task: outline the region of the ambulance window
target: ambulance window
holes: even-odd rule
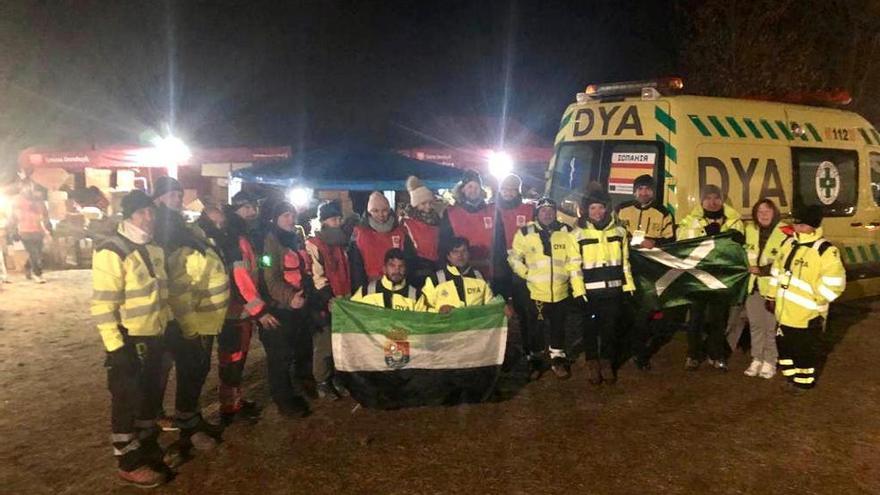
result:
[[[876,153],[871,153],[870,158],[870,169],[871,191],[874,202],[876,205],[880,206],[880,154]]]
[[[803,205],[821,205],[828,216],[849,216],[854,214],[856,208],[858,187],[857,173],[858,155],[856,151],[842,150],[793,148],[793,172],[795,185],[794,198],[795,207]]]
[[[551,179],[550,195],[565,213],[572,215],[576,214],[576,208],[582,197],[588,183],[598,177],[598,165],[601,154],[602,142],[577,142],[563,144],[559,149]]]
[[[657,179],[656,170],[663,155],[659,148],[659,144],[655,142],[633,141],[625,142],[607,142],[603,158],[603,170],[601,176],[601,183],[606,184],[614,207],[633,199],[633,189],[632,185],[635,178],[647,174]],[[655,188],[655,194],[658,202],[662,205],[662,180],[657,180],[658,187]]]

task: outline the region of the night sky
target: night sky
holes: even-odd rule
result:
[[[670,2],[340,1],[292,2],[216,1],[5,1],[0,6],[0,35],[4,49],[0,57],[0,101],[6,110],[0,120],[0,146],[5,157],[27,145],[78,146],[137,143],[144,131],[165,131],[167,124],[188,141],[200,146],[291,145],[296,148],[348,141],[366,142],[391,147],[421,143],[417,133],[435,116],[509,116],[550,139],[564,108],[588,82],[642,78],[673,73],[677,64]]]

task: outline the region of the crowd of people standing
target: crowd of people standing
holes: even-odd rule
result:
[[[508,302],[507,315],[518,320],[530,379],[539,379],[547,370],[560,379],[571,377],[571,347],[566,330],[573,327],[580,333],[590,384],[615,383],[622,357],[631,355],[637,369],[648,370],[670,312],[638,304],[629,259],[630,249],[657,249],[678,240],[738,231],[749,260],[749,294],[742,307],[720,307],[712,299],[687,307],[688,370],[698,370],[704,362],[723,372],[747,322],[750,329],[753,361],[745,374],[771,379],[779,368],[791,387],[801,390],[815,386],[819,339],[830,303],[845,289],[845,275],[837,249],[822,237],[821,210],[807,207],[795,212],[793,224],[784,224],[774,203],[764,198],[755,205],[750,222],[744,224],[737,211],[725,204],[721,189],[711,185],[702,188],[699,205],[679,223],[656,199],[654,178],[644,175],[633,181],[633,200],[615,208],[608,193],[595,183],[581,192],[575,224],[561,223],[554,200],[524,201],[520,181],[514,174],[502,180],[492,202],[479,174],[468,170],[454,190],[454,202],[448,206],[415,178],[408,180],[409,203],[398,212],[381,192],[371,193],[363,218],[350,228],[339,202],[323,202],[317,209],[316,227],[307,235],[295,206],[284,201],[262,203],[254,195],[239,191],[228,205],[206,207],[195,224],[187,224],[182,214],[182,186],[167,176],[156,181],[151,195],[137,189],[122,199],[122,220],[116,233],[97,246],[94,254],[92,314],[104,343],[111,400],[112,440],[121,479],[139,486],[156,486],[168,479],[172,467],[195,451],[213,448],[229,424],[258,421],[263,409],[243,393],[242,374],[254,333],[265,347],[270,395],[282,416],[297,418],[310,415],[310,381],[318,398],[335,401],[349,392],[334,370],[331,341],[331,309],[335,299],[345,298],[394,310],[446,313],[500,298]],[[211,366],[216,340],[221,424],[213,424],[202,417],[199,399]],[[165,385],[172,367],[177,377],[173,412],[166,427],[178,431],[178,439],[168,450],[159,447]],[[630,330],[623,334],[621,321],[629,321]],[[303,348],[311,348],[311,358],[303,359]]]

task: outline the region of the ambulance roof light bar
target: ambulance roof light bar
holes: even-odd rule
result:
[[[648,80],[595,84],[588,85],[584,92],[577,94],[577,101],[580,103],[591,100],[595,100],[605,98],[632,95],[641,95],[643,99],[658,99],[661,95],[680,92],[683,88],[684,84],[682,79],[677,77]]]

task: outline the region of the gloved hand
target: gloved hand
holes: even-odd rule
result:
[[[776,305],[775,300],[765,300],[765,301],[764,305],[766,310],[771,313],[775,313],[775,307]]]
[[[139,368],[140,362],[137,356],[137,353],[133,345],[127,344],[116,350],[106,352],[105,367],[116,369],[128,372],[134,372]]]

